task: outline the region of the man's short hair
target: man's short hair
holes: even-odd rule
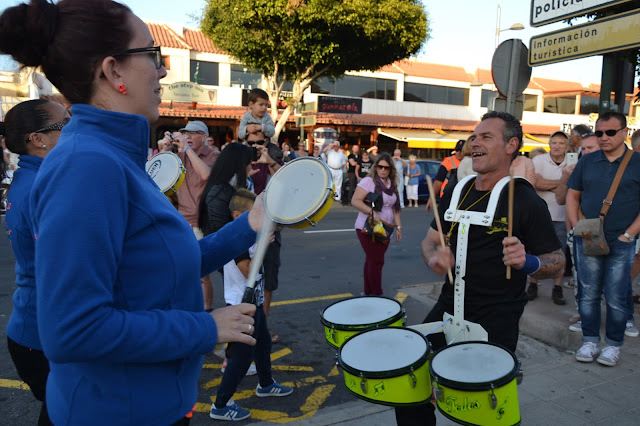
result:
[[[634,150],[638,150],[638,148],[640,145],[640,129],[634,131],[631,137],[631,142],[633,151]]]
[[[498,118],[504,121],[503,139],[506,144],[510,139],[514,137],[518,139],[518,149],[513,153],[512,160],[516,158],[523,145],[523,131],[519,120],[510,114],[499,111],[489,111],[481,117],[481,121],[493,118]]]
[[[592,129],[588,126],[584,124],[578,124],[571,129],[571,134],[576,134],[582,137],[585,134],[592,132]]]
[[[609,111],[600,115],[596,122],[597,123],[601,121],[608,121],[613,118],[617,119],[621,125],[621,129],[627,127],[627,123],[625,115],[621,113],[613,111]]]
[[[243,188],[239,188],[236,192],[231,199],[229,205],[229,209],[231,213],[236,212],[243,213],[251,209],[256,197],[255,193]]]
[[[258,88],[253,88],[249,93],[248,98],[248,102],[255,103],[258,99],[262,99],[268,101],[269,101],[269,96],[266,91],[263,90]]]

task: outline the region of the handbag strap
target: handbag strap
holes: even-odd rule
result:
[[[609,191],[606,197],[603,201],[603,205],[600,212],[601,219],[604,219],[609,210],[623,174],[634,152],[628,148],[615,176]]]

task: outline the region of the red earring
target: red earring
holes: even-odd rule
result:
[[[119,91],[124,95],[128,94],[127,93],[127,91],[125,85],[122,83],[118,85],[118,87]]]

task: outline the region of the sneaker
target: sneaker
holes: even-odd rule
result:
[[[252,376],[258,373],[256,367],[254,363],[252,363],[245,374],[247,376]],[[224,373],[227,365],[227,360],[226,358],[223,362],[221,370],[222,373]]]
[[[577,322],[572,324],[569,326],[569,330],[573,332],[582,332],[581,321],[577,321]]]
[[[638,337],[639,333],[639,332],[632,320],[626,322],[625,336],[632,337]]]
[[[226,344],[218,344],[214,349],[213,354],[214,352],[214,355],[222,359],[226,359]]]
[[[597,359],[598,363],[608,366],[616,366],[619,359],[620,353],[620,347],[606,346],[602,351],[600,355]]]
[[[527,292],[529,302],[530,301],[532,301],[537,298],[538,292],[538,284],[533,282],[530,282],[529,286],[526,292]]]
[[[582,362],[593,362],[595,357],[600,353],[598,348],[598,344],[593,342],[585,342],[581,347],[576,353],[576,360]]]
[[[573,289],[575,285],[574,280],[572,279],[563,283],[563,287],[570,289]]]
[[[552,299],[555,304],[560,305],[564,305],[566,304],[566,300],[564,299],[561,286],[555,286],[554,284],[552,292]]]
[[[230,400],[231,404],[227,403],[227,405],[223,408],[217,408],[213,403],[210,412],[210,418],[218,420],[233,421],[233,422],[245,419],[251,416],[251,412],[242,408],[232,400]]]
[[[269,397],[273,396],[278,397],[286,396],[292,393],[293,389],[290,387],[282,385],[274,381],[272,384],[266,387],[261,387],[259,383],[256,390],[256,395],[259,397]]]

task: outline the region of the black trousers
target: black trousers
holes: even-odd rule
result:
[[[25,382],[30,388],[36,399],[42,402],[42,405],[38,422],[38,426],[53,425],[48,415],[46,404],[46,384],[48,376],[50,370],[49,363],[43,352],[23,346],[7,337],[9,352],[21,380]]]

